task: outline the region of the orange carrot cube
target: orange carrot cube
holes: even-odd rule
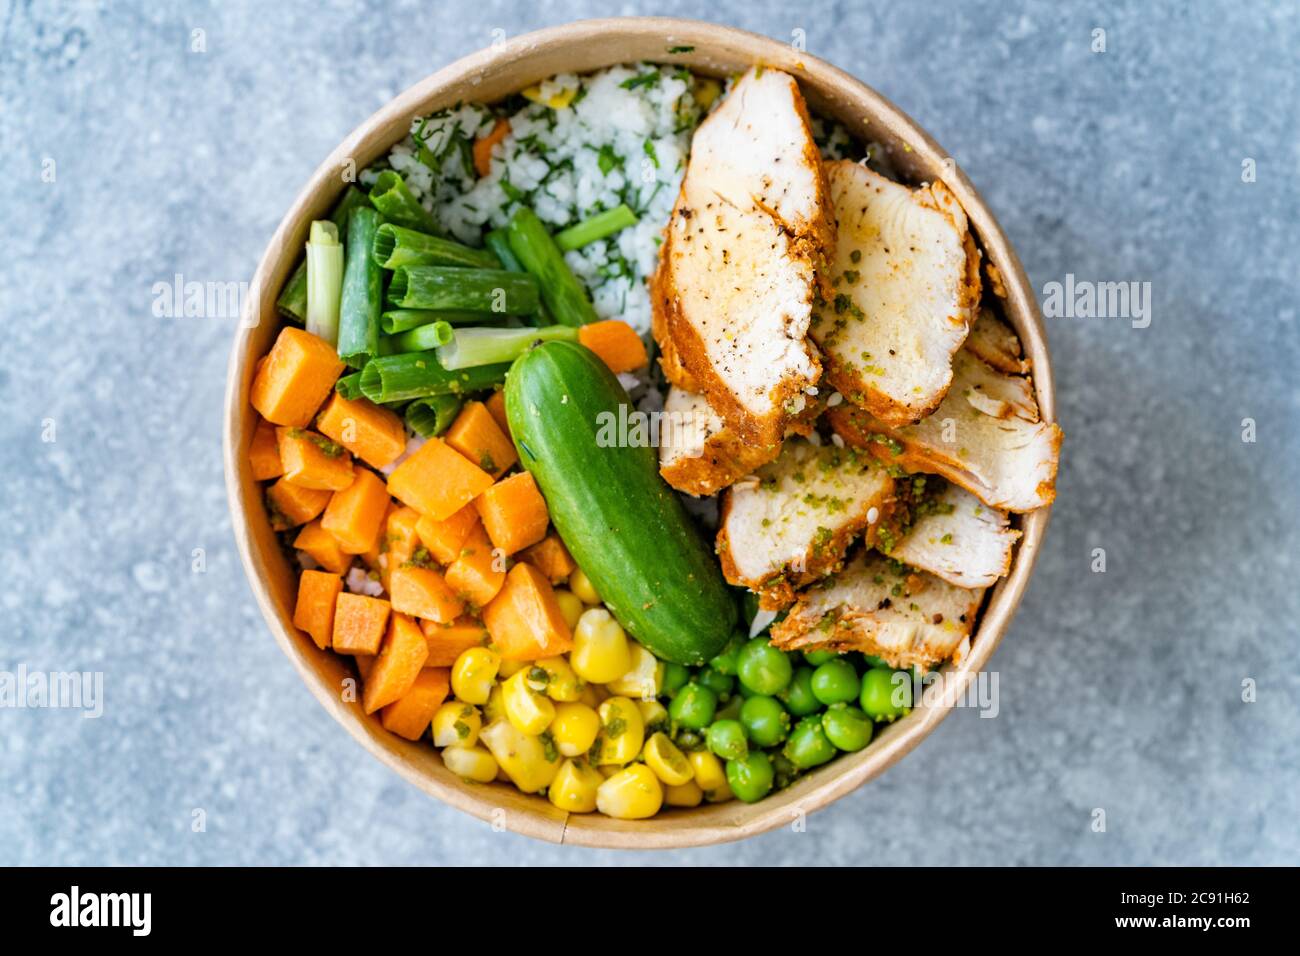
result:
[[[508,660],[533,660],[567,653],[573,645],[571,632],[565,620],[550,584],[540,572],[530,564],[521,562],[512,567],[499,594],[483,611],[483,620],[501,657]]]
[[[456,619],[464,610],[464,604],[448,585],[441,574],[434,569],[408,565],[393,569],[390,575],[390,595],[393,608],[399,612],[442,623],[448,623]]]
[[[472,504],[467,504],[445,520],[437,521],[427,516],[421,516],[417,524],[417,533],[421,542],[435,560],[444,565],[452,563],[460,554],[466,540],[475,527],[480,525],[477,511]]]
[[[335,574],[344,574],[352,564],[352,556],[342,551],[337,539],[323,528],[318,519],[305,525],[294,540],[293,546],[311,556],[313,560],[327,570]]]
[[[512,437],[507,415],[503,390],[496,390],[485,402],[486,407],[503,434],[510,438]]]
[[[413,509],[403,506],[389,510],[385,523],[385,532],[382,539],[380,557],[381,579],[387,591],[391,572],[413,558],[420,543],[416,528],[421,515]]]
[[[263,419],[258,420],[250,445],[248,455],[252,477],[260,481],[279,477],[284,471],[281,460],[275,426]]]
[[[353,469],[351,457],[342,447],[321,435],[300,428],[278,427],[277,432],[278,447],[284,471],[285,480],[302,487],[324,490],[337,491],[349,486],[353,480]]]
[[[506,580],[505,555],[495,550],[482,526],[476,524],[462,547],[460,555],[446,569],[446,582],[448,587],[475,607],[485,607],[498,593]]]
[[[647,364],[648,357],[644,342],[628,323],[619,320],[606,320],[587,324],[578,329],[579,342],[592,351],[615,373],[629,372]]]
[[[308,425],[313,415],[332,390],[335,382],[344,367],[333,346],[308,332],[287,325],[280,333],[274,345],[255,374],[250,391],[250,402],[265,419],[277,425],[302,427]]]
[[[443,437],[445,442],[472,462],[495,477],[502,475],[519,460],[512,441],[502,431],[485,405],[480,402],[468,402]]]
[[[332,635],[332,646],[335,652],[342,654],[378,654],[382,642],[391,609],[389,601],[343,591],[337,596]]]
[[[387,632],[379,653],[365,678],[363,694],[363,709],[368,715],[397,700],[410,690],[428,658],[428,645],[420,626],[411,618],[395,611],[390,618]]]
[[[336,574],[312,570],[301,571],[296,605],[293,618],[294,625],[307,632],[321,649],[330,648],[336,610],[337,599],[342,590],[342,579]]]
[[[324,434],[373,467],[383,469],[401,456],[406,446],[406,434],[401,418],[395,413],[364,398],[348,399],[335,392],[317,418],[316,426]]]
[[[494,546],[501,549],[508,555],[540,542],[545,536],[549,520],[546,504],[531,473],[522,472],[503,480],[484,491],[474,502],[480,518]]]
[[[388,480],[388,490],[394,497],[434,520],[445,520],[492,485],[493,477],[436,437],[430,439],[393,471]]]
[[[330,491],[305,488],[288,482],[282,477],[266,489],[266,499],[272,527],[279,532],[305,523],[317,517],[326,507],[331,497]]]
[[[521,559],[532,564],[539,569],[553,585],[565,581],[578,566],[557,533],[552,532],[544,537],[542,541],[523,549]]]
[[[353,482],[347,488],[334,492],[322,518],[322,527],[337,538],[343,551],[353,554],[365,554],[378,546],[382,525],[388,509],[389,497],[384,483],[375,473],[363,468],[356,468]]]
[[[462,617],[448,624],[441,624],[427,620],[422,621],[421,625],[428,649],[428,656],[424,666],[430,667],[441,666],[451,666],[463,651],[474,647],[485,646],[489,640],[489,635],[485,626],[479,621],[469,617]]]
[[[408,740],[418,740],[428,731],[434,714],[450,692],[449,668],[425,668],[418,673],[411,688],[401,698],[382,709],[381,722],[384,728]]]

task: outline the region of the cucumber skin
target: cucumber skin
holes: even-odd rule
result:
[[[650,447],[598,447],[597,438],[602,411],[618,416],[620,404],[632,404],[624,388],[596,355],[579,344],[552,340],[519,357],[506,378],[505,409],[522,465],[533,475],[548,504],[551,519],[567,547],[625,630],[660,658],[684,665],[701,665],[724,649],[736,626],[737,608],[714,556],[677,497],[659,475],[656,451]]]

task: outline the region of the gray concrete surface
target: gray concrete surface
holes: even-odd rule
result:
[[[1,1],[0,14],[2,396],[0,671],[103,671],[103,717],[36,708],[0,710],[0,863],[352,864],[535,863],[666,864],[1227,864],[1296,862],[1300,848],[1300,718],[1297,671],[1300,415],[1296,209],[1300,209],[1300,19],[1291,3],[1103,3],[1090,10],[986,1],[956,4],[735,2],[589,3],[50,4]],[[1072,273],[1078,280],[1150,282],[1150,327],[1121,318],[1050,318],[1066,450],[1053,526],[1028,597],[994,664],[1000,675],[1000,716],[959,712],[901,766],[810,820],[806,833],[777,832],[740,844],[672,854],[624,854],[551,847],[492,830],[427,798],[369,759],[314,703],[262,626],[233,547],[222,482],[218,421],[232,320],[155,315],[154,283],[246,281],[281,213],[314,166],[343,135],[407,84],[493,39],[589,14],[709,11],[709,17],[785,39],[804,29],[809,50],[863,77],[919,119],[971,174],[1017,243],[1036,289]],[[1092,572],[1094,548],[1105,548],[1106,572]],[[1105,29],[1106,52],[1091,52],[1095,29]],[[1243,419],[1253,419],[1257,440],[1243,441]]]

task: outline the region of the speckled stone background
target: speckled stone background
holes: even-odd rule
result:
[[[4,360],[0,365],[0,546],[7,585],[0,597],[0,670],[103,671],[103,718],[56,710],[0,709],[0,864],[345,864],[542,863],[739,864],[1294,863],[1300,855],[1300,669],[1297,664],[1300,444],[1297,213],[1300,208],[1300,22],[1294,4],[1132,2],[1058,11],[1057,4],[731,1],[606,5],[588,2],[47,4],[0,0],[0,227]],[[1145,330],[1124,319],[1049,319],[1066,450],[1052,529],[1028,597],[995,660],[1002,695],[996,720],[960,710],[903,763],[794,831],[694,852],[637,855],[553,847],[503,833],[439,805],[373,762],[313,701],[261,623],[233,546],[223,487],[219,419],[232,319],[156,316],[154,283],[245,281],[294,192],[338,140],[403,87],[493,38],[587,15],[702,13],[782,40],[803,29],[809,51],[859,75],[919,119],[971,175],[1012,235],[1037,290],[1065,278],[1150,282],[1154,312]],[[1093,548],[1105,548],[1106,572],[1092,572]],[[1105,29],[1105,53],[1092,52],[1095,29]],[[1257,441],[1243,442],[1243,419],[1253,419]]]

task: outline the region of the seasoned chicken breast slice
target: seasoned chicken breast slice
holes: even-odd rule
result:
[[[741,440],[701,395],[672,386],[665,402],[665,418],[660,441],[660,473],[668,483],[678,490],[697,496],[712,495],[775,458],[780,451],[780,445],[753,445]]]
[[[835,241],[826,183],[805,106],[793,77],[767,68],[746,73],[694,134],[689,162],[651,284],[654,334],[660,345],[665,373],[677,386],[702,393],[736,435],[755,445],[779,445],[789,424],[805,417],[821,373],[819,357],[807,335],[815,289]]]
[[[883,460],[907,470],[936,473],[965,488],[989,506],[1015,512],[1028,512],[1053,502],[1062,433],[1057,424],[1040,422],[1031,380],[995,371],[965,348],[954,357],[954,378],[948,393],[934,413],[917,424],[893,428],[845,402],[828,410],[827,417],[835,432],[850,446],[867,448]]]
[[[772,611],[789,605],[797,588],[820,579],[840,568],[847,548],[860,534],[873,543],[881,526],[888,526],[894,511],[894,481],[887,469],[870,455],[832,445],[820,446],[798,437],[787,440],[777,460],[760,468],[752,479],[740,482],[725,491],[716,545],[724,575],[730,583],[747,587],[759,595],[761,607]]]
[[[787,650],[827,649],[841,652],[855,650],[884,659],[893,668],[932,668],[951,658],[971,633],[985,591],[959,588],[931,574],[909,568],[870,550],[852,560],[841,572],[820,585],[802,592],[786,617],[772,627],[772,645]]]
[[[955,586],[974,589],[990,587],[1009,570],[1012,548],[1021,535],[1020,531],[1010,528],[1007,513],[987,505],[957,485],[944,483],[944,487],[936,495],[926,495],[912,507],[913,521],[889,552],[889,556],[914,568],[930,572]]]
[[[886,178],[856,162],[843,160],[827,164],[827,176],[837,224],[837,243],[832,272],[833,294],[817,306],[809,332],[824,352],[825,379],[850,401],[884,423],[895,426],[916,422],[937,407],[952,381],[952,357],[967,337],[980,297],[979,257],[963,210],[951,192],[939,181],[915,190]]]

